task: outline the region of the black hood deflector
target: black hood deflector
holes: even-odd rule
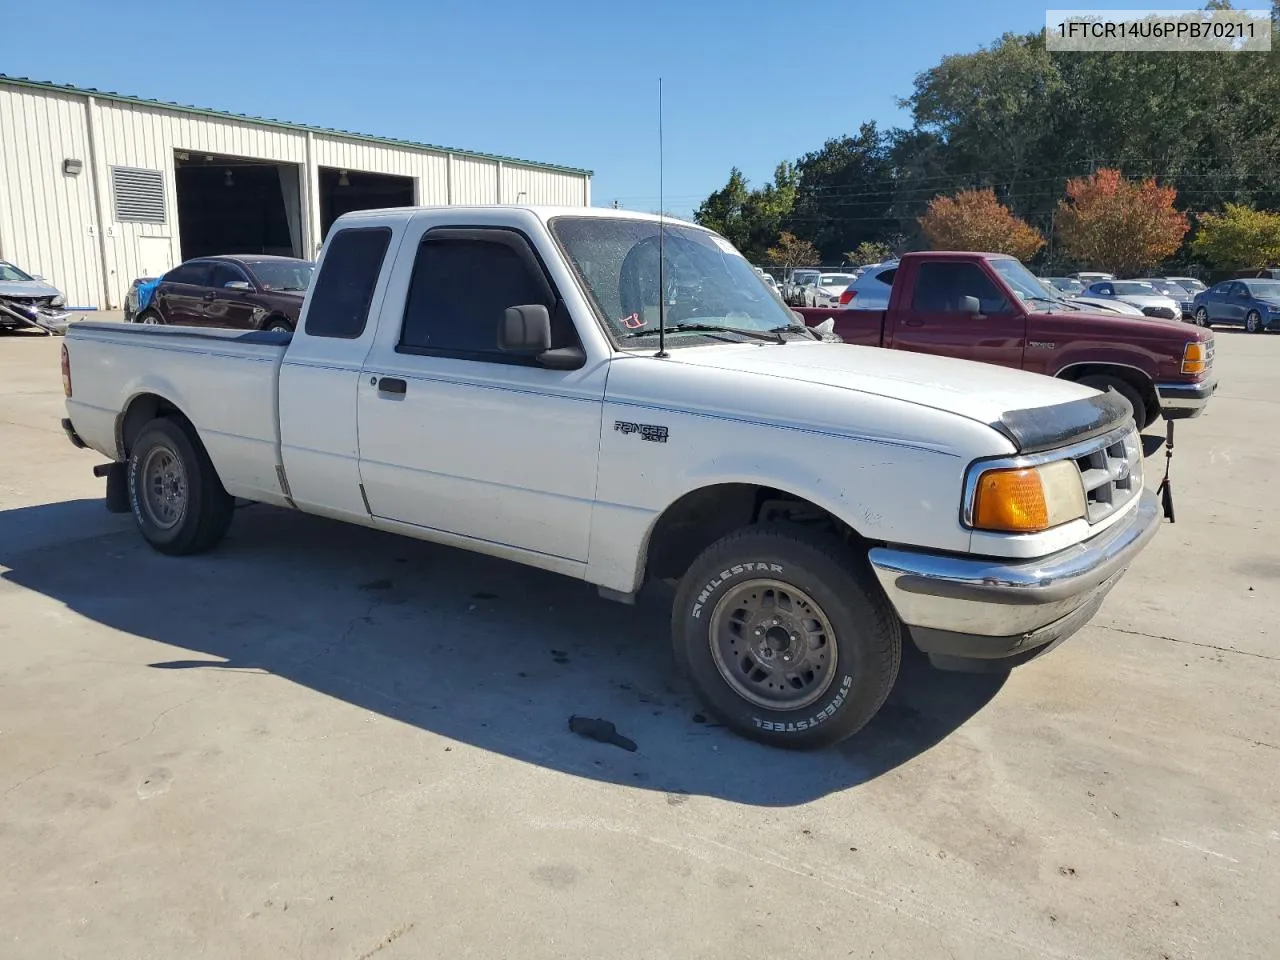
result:
[[[1112,389],[1096,396],[1050,406],[1008,411],[992,426],[1011,440],[1021,454],[1037,453],[1104,434],[1133,418],[1133,409],[1125,398]]]

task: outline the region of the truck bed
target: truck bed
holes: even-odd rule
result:
[[[292,334],[81,321],[69,327],[65,345],[72,364],[72,394],[67,403],[69,418],[86,444],[111,459],[119,459],[119,433],[132,403],[151,393],[168,398],[195,426],[226,489],[234,496],[269,502],[283,502],[276,466],[281,462],[277,409],[279,369]],[[81,349],[91,341],[94,349]]]
[[[886,312],[882,310],[865,310],[837,308],[818,308],[802,307],[792,309],[804,318],[806,325],[814,327],[831,317],[835,321],[834,330],[846,343],[869,346],[881,346],[883,341],[883,331]]]

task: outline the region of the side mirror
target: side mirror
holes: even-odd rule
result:
[[[961,311],[976,316],[981,315],[981,304],[978,298],[973,296],[965,296],[961,298]]]
[[[549,349],[551,340],[549,312],[545,306],[540,304],[514,306],[506,309],[498,330],[498,345],[501,350],[520,353],[540,353]]]
[[[223,285],[225,289],[244,291],[250,291],[252,288],[251,284],[247,281],[243,280],[233,280],[227,282]]]
[[[506,309],[498,330],[498,347],[504,351],[534,356],[538,363],[550,369],[565,370],[579,369],[586,364],[586,355],[579,345],[550,350],[551,338],[550,315],[548,309],[542,304],[512,306]]]

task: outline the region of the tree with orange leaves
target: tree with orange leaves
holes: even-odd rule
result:
[[[1015,215],[997,199],[994,190],[988,188],[980,190],[962,190],[953,197],[937,196],[931,201],[925,214],[917,220],[934,249],[976,251],[1007,254],[1024,261],[1033,256],[1045,243],[1040,232]]]
[[[1066,186],[1067,198],[1059,203],[1056,218],[1057,231],[1064,253],[1074,260],[1091,268],[1108,270],[1122,276],[1140,274],[1156,266],[1178,250],[1189,228],[1189,217],[1173,208],[1177,191],[1172,187],[1159,185],[1154,178],[1130,182],[1117,169],[1104,168],[1089,176],[1068,180]]]

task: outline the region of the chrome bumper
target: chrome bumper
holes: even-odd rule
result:
[[[1192,418],[1200,415],[1215,392],[1218,385],[1216,375],[1212,375],[1199,383],[1157,383],[1156,389],[1162,412],[1166,420]]]
[[[1052,555],[1027,562],[932,554],[888,547],[871,549],[868,558],[886,594],[915,641],[940,666],[967,668],[963,661],[1021,661],[1067,638],[1087,622],[1131,562],[1159,528],[1160,512],[1156,494],[1144,489],[1136,505],[1124,518],[1093,538]]]

